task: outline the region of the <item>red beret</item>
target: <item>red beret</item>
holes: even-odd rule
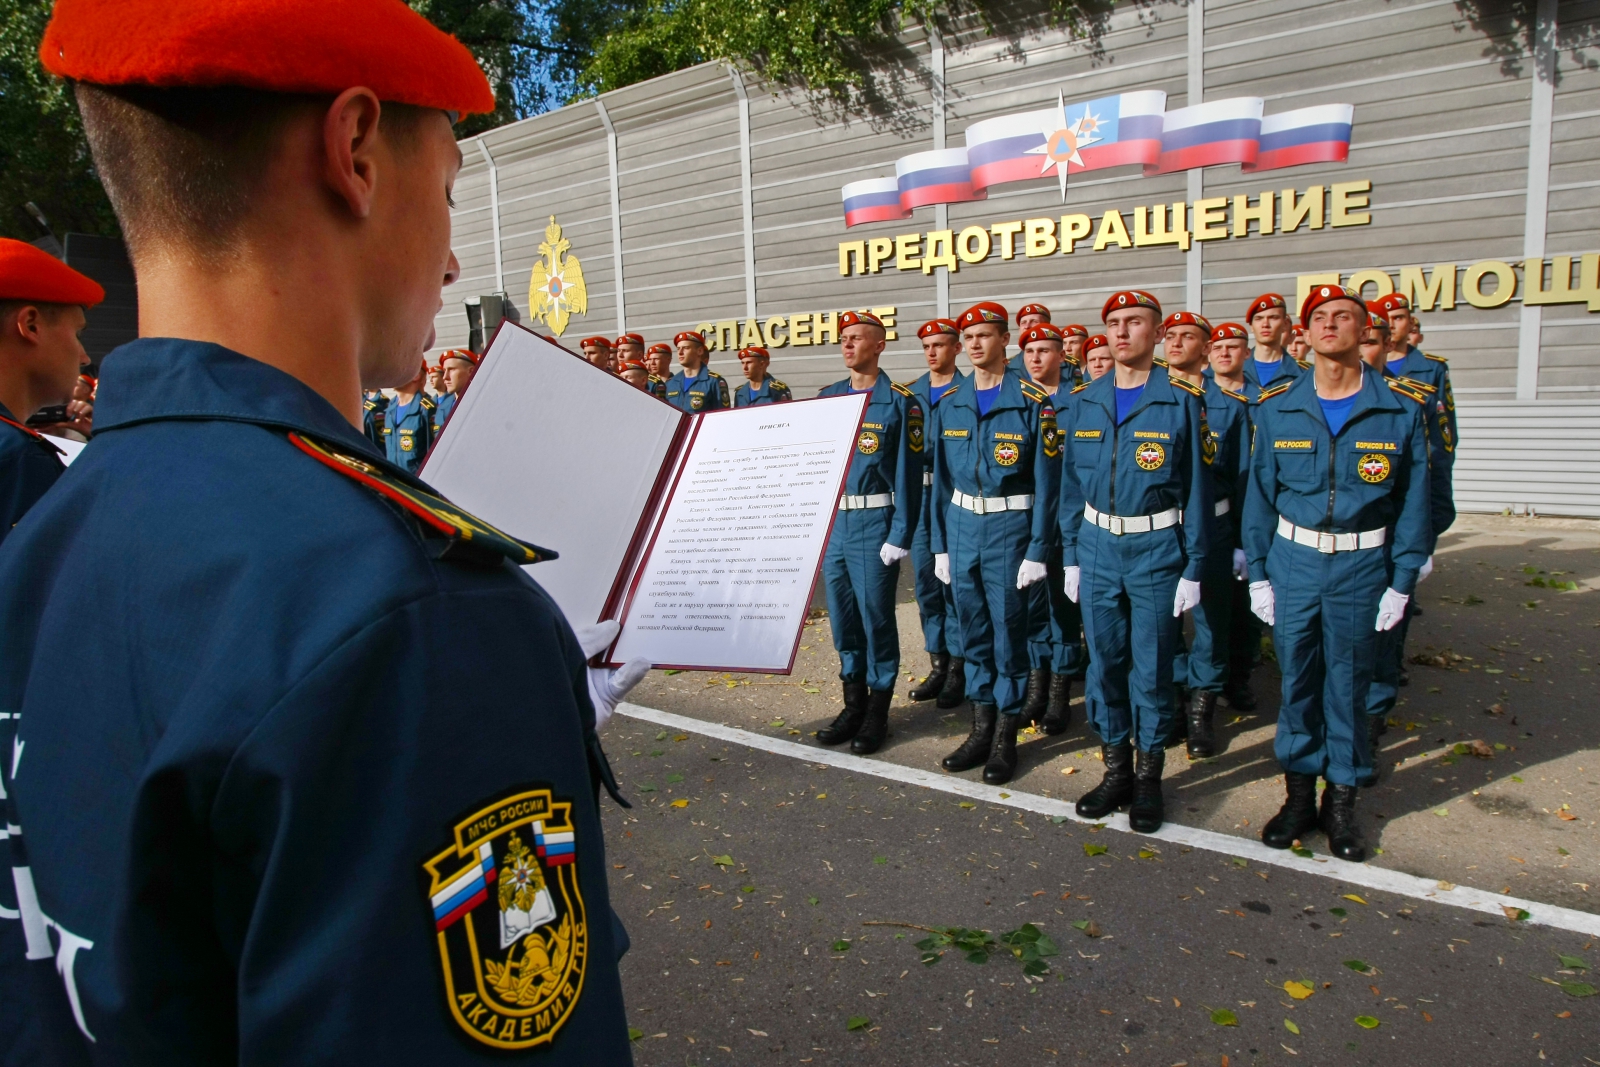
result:
[[[1368,303],[1368,309],[1382,315],[1386,315],[1395,310],[1410,310],[1409,303],[1404,295],[1397,293],[1392,293]]]
[[[21,241],[0,237],[0,300],[81,305],[91,307],[103,301],[106,292],[100,285],[41,249]]]
[[[1050,323],[1041,323],[1028,328],[1020,336],[1019,344],[1025,346],[1030,343],[1038,341],[1052,341],[1058,343],[1063,343],[1063,336],[1060,330]]]
[[[649,371],[643,363],[636,360],[625,360],[620,363],[619,368],[619,373],[631,370],[636,370],[644,372]]]
[[[1280,309],[1286,309],[1286,302],[1281,295],[1274,293],[1268,293],[1258,297],[1249,305],[1246,315],[1246,323],[1250,322],[1256,314],[1262,311],[1275,308]]]
[[[1175,326],[1192,326],[1200,329],[1208,335],[1211,331],[1211,324],[1204,317],[1188,311],[1182,311],[1169,314],[1161,324],[1161,329],[1165,331]]]
[[[760,346],[747,346],[739,351],[738,356],[742,358],[747,355],[766,359],[770,359],[770,353],[767,348]]]
[[[1103,323],[1113,311],[1130,308],[1143,307],[1153,310],[1159,320],[1161,316],[1161,309],[1158,301],[1148,292],[1136,290],[1125,290],[1112,294],[1103,305],[1102,314]]]
[[[614,343],[617,348],[625,344],[636,344],[642,347],[645,343],[642,335],[635,333],[626,333],[617,337]]]
[[[648,347],[647,354],[654,354],[659,352],[671,355],[673,350],[671,346],[665,343],[656,343]]]
[[[1061,328],[1064,338],[1074,336],[1087,339],[1090,333],[1087,328],[1080,324],[1069,324]]]
[[[1306,332],[1305,328],[1299,325],[1293,325],[1291,329],[1291,336],[1303,336]]]
[[[57,0],[39,48],[41,63],[54,75],[101,85],[142,85],[168,87],[240,87],[284,93],[334,95],[354,86],[368,86],[381,100],[464,113],[493,112],[496,100],[487,79],[466,47],[397,0],[111,0]]]
[[[841,332],[845,329],[852,326],[862,324],[875,326],[881,329],[885,329],[884,325],[878,317],[870,312],[862,311],[846,311],[839,314],[838,328]]]
[[[960,330],[955,321],[947,318],[938,318],[924,323],[918,330],[919,340],[932,336],[945,335],[959,337]]]
[[[974,305],[962,313],[957,320],[958,327],[963,330],[972,326],[984,323],[998,323],[1004,326],[1009,325],[1009,314],[1002,305],[988,300]]]
[[[1342,285],[1324,285],[1311,288],[1302,306],[1300,315],[1302,326],[1308,326],[1310,317],[1313,311],[1323,304],[1340,300],[1348,300],[1354,302],[1361,310],[1366,311],[1366,304],[1357,291]]]
[[[612,345],[608,338],[599,336],[584,338],[580,343],[581,348],[596,347],[610,349]]]
[[[1093,349],[1101,347],[1110,347],[1109,340],[1107,336],[1103,334],[1097,334],[1090,337],[1086,340],[1082,350],[1085,355]]]
[[[1028,303],[1018,310],[1016,317],[1019,326],[1022,318],[1028,315],[1039,315],[1043,317],[1044,321],[1048,323],[1050,320],[1050,312],[1048,308],[1041,304],[1035,303]]]
[[[691,341],[699,344],[705,348],[705,339],[698,331],[682,331],[675,335],[674,340],[674,344],[680,344],[686,341]]]
[[[467,349],[451,349],[443,353],[440,358],[441,369],[446,359],[459,359],[467,361],[476,366],[481,363],[482,356]]]
[[[1210,340],[1214,342],[1233,339],[1248,340],[1249,334],[1245,327],[1233,322],[1225,322],[1217,325],[1211,332]]]
[[[1379,312],[1371,310],[1369,306],[1369,327],[1380,330],[1387,334],[1390,330],[1390,325],[1386,316]]]

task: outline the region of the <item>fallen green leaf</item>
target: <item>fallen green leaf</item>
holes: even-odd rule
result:
[[[820,688],[805,686],[803,686],[803,691],[808,693],[817,694],[821,692]]]
[[[655,784],[648,782],[639,784],[638,789],[641,792],[653,792],[658,790],[658,788]]]
[[[733,860],[730,855],[721,855],[711,858],[714,865],[725,867],[731,867],[735,865]]]
[[[884,865],[888,862],[885,856],[875,856],[872,863],[879,865]]]
[[[1083,848],[1085,855],[1091,857],[1106,854],[1108,850],[1107,846],[1095,843],[1084,843]]]
[[[785,720],[781,719],[772,720],[768,726],[776,728],[785,726]]]
[[[1292,1034],[1299,1035],[1301,1032],[1300,1028],[1291,1020],[1286,1018],[1284,1021],[1285,1028]]]
[[[1594,996],[1599,991],[1591,984],[1569,980],[1559,983],[1562,990],[1572,997],[1579,998]]]
[[[1509,780],[1517,783],[1523,783],[1524,780],[1519,776],[1515,775],[1511,775]]]
[[[1350,969],[1359,973],[1366,974],[1372,973],[1372,968],[1368,964],[1361,960],[1357,959],[1343,960],[1343,965]]]
[[[637,1028],[629,1026],[628,1031],[628,1036],[630,1041],[637,1041],[644,1037],[644,1032]]]
[[[1379,1027],[1380,1023],[1378,1019],[1371,1016],[1356,1016],[1354,1020],[1357,1025],[1369,1030],[1375,1029]]]
[[[1067,816],[1052,816],[1051,819],[1052,824],[1060,825],[1068,821]]]
[[[1347,910],[1341,907],[1333,907],[1328,909],[1329,913],[1337,917],[1343,918],[1348,914]]]
[[[662,672],[666,675],[675,675],[684,672],[680,669],[667,669]]]
[[[859,1015],[849,1017],[847,1021],[847,1031],[853,1031],[865,1029],[870,1026],[870,1021],[868,1017]]]
[[[684,776],[679,773],[670,773],[666,779],[669,784],[676,784],[684,781]]]
[[[1156,853],[1148,849],[1140,849],[1137,856],[1141,859],[1155,859]]]
[[[1558,958],[1562,967],[1571,970],[1587,970],[1587,963],[1581,958],[1563,954],[1558,954]]]
[[[1294,854],[1303,858],[1314,858],[1314,853],[1309,849],[1302,846],[1294,846],[1291,850]]]
[[[1244,868],[1248,866],[1248,861],[1240,857],[1232,857],[1231,860],[1235,867]]]
[[[839,939],[832,943],[832,951],[837,952],[843,952],[848,951],[851,946],[850,940],[846,939]]]
[[[663,730],[655,736],[655,741],[663,741],[667,739],[669,735],[668,732]]]
[[[1216,1009],[1210,1012],[1210,1018],[1213,1023],[1220,1026],[1238,1026],[1238,1021],[1237,1016],[1232,1010],[1226,1009]]]
[[[756,887],[752,885],[746,885],[741,887],[741,891],[747,894],[755,893]]]
[[[959,803],[959,807],[963,809],[970,810],[974,809],[976,807],[975,803],[968,801],[963,801]]]
[[[815,905],[819,904],[819,898],[815,896],[807,897],[809,905]]]

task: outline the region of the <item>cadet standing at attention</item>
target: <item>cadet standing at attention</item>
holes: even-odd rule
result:
[[[665,343],[657,343],[649,347],[644,364],[648,373],[648,391],[661,400],[666,401],[666,385],[672,374],[671,367],[673,352],[672,346]]]
[[[1050,310],[1043,305],[1036,303],[1028,303],[1018,310],[1016,317],[1019,336],[1024,331],[1038,324],[1050,322]],[[1028,381],[1028,371],[1020,348],[1018,354],[1009,361],[1007,369]]]
[[[381,451],[385,450],[387,410],[391,402],[390,398],[380,390],[364,390],[363,395],[363,433]]]
[[[1245,376],[1256,388],[1265,388],[1275,383],[1280,375],[1291,380],[1310,368],[1292,357],[1286,358],[1284,348],[1292,332],[1285,299],[1277,293],[1268,293],[1256,298],[1247,308],[1246,323],[1254,333],[1256,342],[1253,358],[1245,364]]]
[[[643,336],[637,333],[625,333],[615,339],[612,354],[612,368],[615,373],[620,373],[620,366],[625,361],[641,362],[645,357],[645,344]]]
[[[1249,681],[1260,653],[1262,623],[1250,608],[1247,581],[1234,581],[1231,587],[1230,623],[1227,678],[1223,693],[1229,707],[1237,711],[1252,711],[1258,704]],[[1244,438],[1242,462],[1248,467],[1254,436],[1254,408],[1261,390],[1250,385],[1244,374],[1244,364],[1249,358],[1249,331],[1239,323],[1225,322],[1212,329],[1209,359],[1214,381],[1225,393],[1241,395],[1246,399]],[[1233,508],[1242,521],[1243,496],[1242,483],[1233,498]]]
[[[433,415],[436,403],[422,390],[428,366],[424,361],[411,381],[399,386],[387,410],[384,429],[385,453],[390,462],[412,474],[419,470],[432,444],[434,434]]]
[[[16,523],[55,482],[64,469],[57,447],[24,424],[38,409],[68,402],[73,396],[81,370],[90,362],[78,335],[86,324],[86,310],[104,300],[103,287],[40,249],[15,239],[0,238],[0,542],[4,541]],[[9,963],[0,961],[0,975]]]
[[[1096,334],[1085,339],[1083,347],[1083,355],[1085,376],[1084,383],[1095,380],[1107,373],[1115,364],[1108,337],[1104,334]]]
[[[1300,312],[1316,356],[1314,372],[1264,391],[1256,416],[1256,438],[1243,524],[1253,610],[1274,629],[1274,646],[1284,682],[1274,750],[1286,780],[1286,803],[1261,833],[1269,847],[1286,848],[1321,824],[1333,855],[1359,863],[1368,853],[1354,811],[1357,788],[1366,783],[1373,767],[1366,718],[1377,634],[1399,624],[1430,550],[1428,460],[1424,405],[1409,388],[1365,367],[1358,349],[1369,315],[1359,293],[1347,287],[1327,285],[1312,288]],[[1315,790],[1319,775],[1327,781],[1319,820]]]
[[[768,375],[767,371],[770,364],[770,354],[765,347],[752,346],[742,349],[738,355],[747,381],[739,386],[734,395],[734,407],[758,406],[786,402],[793,398],[786,384]]]
[[[953,592],[935,575],[931,536],[931,510],[938,505],[931,494],[933,447],[928,446],[920,451],[922,500],[911,550],[915,590],[925,649],[930,654],[930,672],[921,683],[910,690],[907,698],[915,703],[936,698],[938,707],[948,709],[959,707],[965,700],[965,668]],[[961,347],[959,329],[953,319],[944,318],[927,321],[917,331],[929,370],[908,385],[930,420],[942,398],[967,382],[968,378],[955,367]]]
[[[1044,579],[1055,528],[1061,450],[1053,405],[1045,391],[1008,370],[1005,353],[1009,338],[1007,310],[994,302],[980,302],[956,319],[973,373],[968,384],[946,395],[935,413],[930,430],[934,450],[932,540],[937,576],[952,586],[960,622],[973,724],[968,738],[941,763],[947,771],[961,772],[983,763],[983,780],[991,785],[1009,782],[1017,767],[1016,743],[1029,675],[1029,639],[1033,597],[1028,587]]]
[[[1169,375],[1201,388],[1212,453],[1210,463],[1213,503],[1209,517],[1208,550],[1200,580],[1202,599],[1193,613],[1194,641],[1186,651],[1180,651],[1174,666],[1175,681],[1188,692],[1185,714],[1180,721],[1190,759],[1206,758],[1215,754],[1214,717],[1218,695],[1224,690],[1228,677],[1234,594],[1246,574],[1245,559],[1238,533],[1250,447],[1247,397],[1203,375],[1214,330],[1205,318],[1190,312],[1175,312],[1164,319],[1164,348]]]
[[[1089,336],[1088,328],[1080,324],[1069,324],[1060,328],[1063,336],[1064,351],[1063,384],[1069,392],[1078,385],[1088,380],[1083,359],[1083,350]]]
[[[861,755],[875,752],[887,737],[887,718],[899,667],[899,639],[894,605],[899,563],[907,556],[920,506],[924,417],[920,402],[906,387],[894,383],[878,368],[887,333],[880,319],[868,312],[846,311],[838,316],[840,346],[850,376],[819,391],[821,397],[868,393],[869,400],[859,434],[823,562],[823,576],[834,643],[840,657],[844,707],[831,723],[815,735],[824,746],[850,741],[852,751]]]
[[[584,339],[580,342],[581,350],[586,361],[599,368],[608,371],[612,370],[612,359],[611,342],[608,338],[599,336],[592,336]]]
[[[650,376],[643,363],[635,361],[623,361],[619,366],[618,374],[625,381],[642,391],[650,392]]]
[[[453,349],[445,352],[441,357],[441,365],[444,369],[446,392],[439,400],[435,414],[435,437],[442,433],[451,415],[460,402],[476,374],[482,357],[468,349]]]
[[[1086,703],[1102,741],[1103,781],[1077,801],[1077,813],[1096,820],[1131,802],[1129,824],[1137,832],[1154,832],[1165,820],[1161,778],[1176,714],[1172,674],[1183,613],[1198,605],[1212,509],[1209,469],[1212,448],[1200,388],[1173,376],[1154,361],[1161,317],[1160,304],[1147,292],[1131,290],[1112,294],[1102,311],[1115,361],[1114,369],[1075,394],[1060,427],[1068,450],[1062,471],[1060,518],[1067,594],[1080,602],[1090,659]]]
[[[666,386],[666,400],[686,413],[726,409],[732,407],[730,392],[724,378],[707,367],[708,354],[703,336],[697,331],[682,331],[675,336],[678,359],[683,369],[672,376]]]
[[[460,511],[371,447],[360,431],[363,389],[419,380],[442,290],[460,271],[450,248],[450,190],[462,161],[453,119],[495,108],[492,90],[466,48],[392,0],[344,0],[335,11],[310,0],[59,0],[39,51],[45,68],[72,84],[95,165],[125,235],[138,289],[140,337],[106,356],[94,438],[0,553],[0,738],[13,775],[4,804],[18,909],[0,920],[27,940],[27,990],[2,974],[3,1019],[36,1022],[44,1048],[9,1047],[14,1062],[136,1064],[482,1063],[489,1054],[546,1066],[632,1061],[616,959],[626,940],[611,911],[596,789],[607,773],[594,730],[634,674],[585,669],[616,632],[614,624],[580,639],[522,567],[548,555]],[[532,981],[494,982],[484,974],[527,974]]]

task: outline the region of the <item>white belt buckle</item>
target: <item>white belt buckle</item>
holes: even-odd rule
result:
[[[1335,551],[1335,534],[1326,532],[1318,532],[1316,548],[1320,552],[1326,554],[1333,554]]]
[[[1125,533],[1123,516],[1112,515],[1108,515],[1108,532],[1116,536],[1120,536]]]

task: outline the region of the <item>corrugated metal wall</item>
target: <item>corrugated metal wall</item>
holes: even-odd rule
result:
[[[1514,23],[1479,25],[1456,0],[1330,0],[1311,16],[1298,0],[1200,0],[1118,9],[1097,53],[1057,32],[967,30],[943,42],[946,143],[956,147],[972,121],[1051,105],[1060,89],[1069,101],[1136,89],[1163,89],[1170,109],[1187,105],[1191,50],[1199,45],[1204,100],[1244,95],[1265,96],[1269,113],[1336,100],[1357,106],[1350,162],[1249,175],[1232,165],[1200,171],[1198,194],[1186,174],[1146,177],[1129,169],[1074,176],[1063,205],[1056,177],[995,187],[985,202],[948,206],[948,226],[1120,208],[1131,216],[1134,206],[1366,179],[1372,182],[1371,225],[1205,242],[1198,257],[1164,246],[964,265],[948,279],[948,304],[955,311],[979,299],[1048,303],[1058,321],[1095,321],[1106,292],[1133,285],[1152,290],[1170,308],[1184,305],[1186,285],[1201,282],[1202,311],[1214,319],[1240,318],[1249,299],[1266,290],[1293,293],[1298,274],[1498,260],[1519,265],[1524,256],[1530,134],[1537,113],[1533,61]],[[896,107],[882,116],[844,116],[750,81],[748,110],[753,263],[745,260],[739,95],[730,70],[710,63],[489,132],[481,139],[497,165],[504,288],[526,319],[529,275],[552,213],[580,258],[589,291],[588,314],[570,324],[563,340],[618,330],[607,116],[616,135],[618,210],[627,326],[659,341],[699,322],[746,318],[748,271],[759,315],[895,305],[901,330],[884,363],[902,381],[923,370],[913,330],[938,307],[936,277],[888,269],[862,278],[838,275],[838,242],[940,228],[930,207],[908,220],[844,229],[838,188],[853,179],[892,175],[897,156],[934,147],[934,43],[912,31],[905,36]],[[1481,310],[1461,304],[1423,315],[1427,350],[1449,357],[1462,415],[1462,453],[1457,481],[1462,507],[1499,509],[1522,501],[1502,497],[1499,470],[1547,472],[1567,489],[1529,503],[1549,512],[1600,514],[1600,472],[1553,466],[1578,424],[1599,425],[1600,406],[1549,405],[1560,419],[1539,420],[1545,402],[1600,393],[1599,319],[1580,305],[1546,307],[1522,358],[1538,360],[1517,405],[1521,302]],[[1578,255],[1600,249],[1600,71],[1570,55],[1557,55],[1544,254]],[[474,140],[457,187],[456,250],[464,270],[439,319],[440,347],[467,340],[461,300],[495,289],[488,169]],[[776,349],[773,370],[804,396],[842,374],[835,348]],[[1577,38],[1600,22],[1600,0],[1557,5],[1557,21]],[[1499,463],[1472,436],[1499,434],[1501,412],[1515,412],[1522,428],[1496,438]],[[730,353],[717,353],[712,365],[737,381],[740,372]]]

